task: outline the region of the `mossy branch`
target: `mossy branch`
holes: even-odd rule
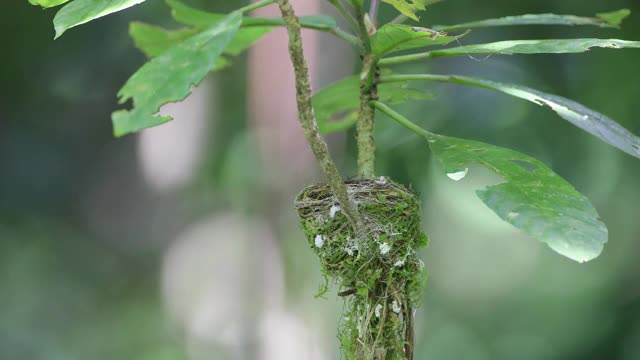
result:
[[[376,150],[374,137],[375,121],[375,110],[369,103],[373,100],[377,100],[376,75],[377,77],[377,61],[371,52],[370,36],[368,27],[365,21],[365,13],[361,5],[356,5],[355,7],[359,30],[359,34],[362,44],[362,69],[360,75],[360,107],[358,115],[358,121],[356,125],[357,131],[358,163],[359,175],[363,178],[373,178],[375,175],[375,150]]]
[[[287,28],[289,39],[289,47],[290,57],[294,68],[296,85],[296,96],[298,111],[298,116],[303,129],[305,137],[311,148],[332,191],[348,219],[350,224],[356,233],[360,232],[361,222],[359,214],[355,205],[349,197],[347,189],[339,172],[331,157],[326,143],[319,132],[312,105],[312,96],[308,69],[303,51],[300,22],[288,0],[277,0],[282,16]]]

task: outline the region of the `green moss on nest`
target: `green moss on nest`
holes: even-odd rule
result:
[[[420,231],[420,205],[415,193],[385,178],[374,180],[350,180],[346,182],[349,195],[356,204],[362,218],[363,230],[360,239],[356,237],[327,184],[320,184],[307,187],[297,198],[295,203],[303,229],[311,247],[319,258],[326,281],[320,292],[323,294],[330,279],[340,286],[339,296],[345,296],[345,307],[339,333],[343,354],[346,359],[411,359],[413,351],[413,312],[419,301],[424,278],[424,265],[416,256],[416,249],[426,246],[427,240],[426,235]]]

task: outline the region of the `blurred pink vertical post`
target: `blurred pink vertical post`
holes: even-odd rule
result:
[[[300,174],[304,174],[314,167],[313,157],[297,119],[294,72],[288,54],[286,29],[278,28],[263,39],[250,51],[249,58],[248,103],[250,120],[257,133],[262,159],[265,163],[270,175],[277,174],[281,179],[296,179],[301,182]],[[312,85],[315,89],[317,82],[318,48],[318,33],[303,30],[304,51],[309,67]],[[320,0],[290,0],[298,15],[318,14],[320,7]],[[280,16],[277,7],[267,7],[255,11],[254,15],[274,17]]]

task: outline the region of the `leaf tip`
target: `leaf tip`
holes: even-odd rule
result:
[[[447,173],[447,176],[451,179],[455,181],[459,181],[463,179],[467,174],[469,170],[468,168],[463,169],[465,170],[455,172]]]
[[[55,28],[55,31],[54,40],[56,40],[62,36],[62,35],[65,31],[65,29],[61,29]]]
[[[603,249],[603,244],[593,248],[579,248],[577,247],[563,246],[561,242],[560,244],[549,242],[548,245],[551,249],[557,253],[581,264],[586,263],[595,259],[602,253]]]

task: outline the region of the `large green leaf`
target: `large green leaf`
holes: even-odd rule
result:
[[[516,16],[512,16],[476,21],[453,25],[437,25],[433,28],[440,31],[452,31],[464,29],[493,27],[504,26],[531,25],[566,25],[570,26],[577,25],[584,25],[604,27],[618,28],[624,19],[630,15],[629,9],[622,9],[614,12],[596,14],[596,17],[581,17],[572,15],[542,14],[531,14]]]
[[[75,0],[62,8],[56,15],[53,21],[56,33],[55,37],[58,38],[68,29],[88,22],[95,19],[130,7],[144,2],[146,0]]]
[[[457,36],[448,36],[447,33],[435,31],[427,28],[417,27],[400,24],[386,24],[376,31],[376,32],[371,38],[372,53],[379,58],[391,53],[403,50],[425,47],[430,46],[447,44],[465,35],[464,34]]]
[[[225,16],[224,14],[212,13],[197,9],[184,4],[176,0],[167,0],[167,4],[172,8],[172,15],[176,21],[182,24],[200,28],[206,28],[219,21]],[[320,30],[330,30],[337,27],[335,19],[329,16],[300,16],[300,22],[302,27]],[[257,26],[261,27],[268,26],[283,26],[287,24],[280,18],[270,18],[244,17],[242,21],[242,27],[252,27]]]
[[[428,56],[432,58],[451,56],[482,55],[501,55],[524,54],[561,53],[578,53],[585,52],[595,47],[619,49],[624,48],[640,48],[640,41],[630,41],[614,39],[551,39],[547,40],[519,40],[505,41],[483,44],[478,44],[431,51]]]
[[[640,137],[636,136],[614,121],[606,116],[571,100],[558,96],[541,92],[537,90],[522,86],[469,77],[461,77],[457,76],[452,78],[453,82],[466,85],[470,85],[483,88],[502,92],[543,106],[547,106],[563,118],[578,127],[588,132],[615,147],[633,156],[640,158]]]
[[[383,0],[383,2],[387,3],[395,7],[398,11],[404,15],[417,21],[420,20],[416,14],[417,12],[425,10],[427,6],[439,2],[443,0]]]
[[[147,63],[133,75],[119,92],[120,103],[124,103],[129,99],[133,99],[133,109],[116,111],[112,116],[115,136],[120,136],[170,121],[171,117],[158,115],[158,111],[162,105],[171,102],[181,101],[189,95],[192,87],[200,83],[214,65],[241,25],[241,15],[237,12],[233,12],[224,19],[208,29],[172,47]]]
[[[139,22],[132,22],[129,29],[129,33],[137,47],[141,49],[148,57],[155,57],[171,47],[202,31],[194,28],[186,28],[175,30],[167,30],[163,28]],[[239,29],[223,53],[236,56],[249,47],[273,29],[272,27],[252,27]]]
[[[33,5],[40,6],[44,8],[48,8],[57,6],[65,3],[69,1],[70,0],[29,0],[29,2]]]
[[[605,224],[600,220],[597,212],[586,197],[581,194],[568,183],[540,161],[515,151],[475,141],[468,140],[426,133],[425,136],[433,153],[441,163],[449,177],[455,180],[461,179],[467,173],[469,164],[476,163],[484,165],[502,177],[506,182],[477,191],[477,196],[503,220],[522,230],[530,236],[546,243],[555,251],[578,262],[585,262],[595,258],[600,254],[608,238],[608,232]]]
[[[421,128],[382,103],[375,101],[371,104],[407,128],[425,138],[435,156],[443,166],[448,177],[458,182],[467,175],[469,164],[481,164],[498,174],[505,181],[476,192],[484,203],[505,221],[522,230],[530,236],[546,243],[557,252],[579,262],[589,261],[599,255],[608,239],[608,230],[587,198],[574,189],[571,185],[538,160],[515,151],[479,142],[435,134]]]
[[[358,110],[360,105],[359,88],[360,82],[357,76],[352,76],[340,80],[318,91],[312,98],[314,110],[318,124],[320,132],[324,134],[331,133],[348,129],[356,123]],[[407,88],[405,84],[393,83],[381,84],[378,87],[378,96],[380,100],[390,104],[401,103],[413,99],[431,99],[433,95],[417,90]]]

